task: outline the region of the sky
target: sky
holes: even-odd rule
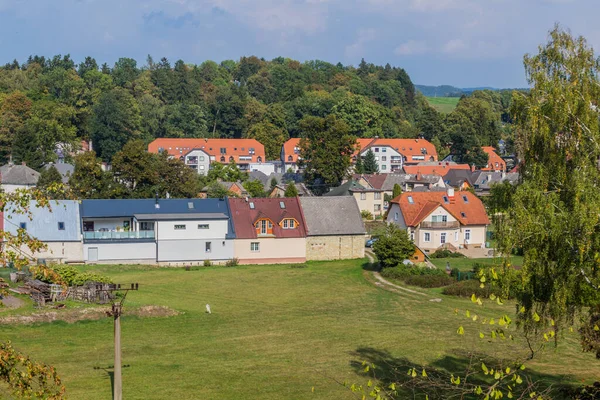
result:
[[[178,59],[198,64],[206,60],[219,61],[253,55],[267,59],[283,56],[303,61],[316,59],[356,66],[361,60],[383,65],[387,63],[406,69],[414,83],[429,85],[447,84],[462,87],[488,86],[506,88],[527,86],[522,61],[524,53],[536,53],[538,45],[546,42],[548,33],[556,22],[576,35],[583,35],[594,48],[600,49],[600,27],[595,17],[600,11],[600,1],[596,0],[0,0],[0,64],[14,60],[25,61],[30,54],[46,55],[69,54],[78,63],[87,55],[112,65],[119,57],[131,57],[144,66],[148,53],[156,60],[166,56],[173,64]]]

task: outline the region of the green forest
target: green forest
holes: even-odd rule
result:
[[[458,161],[485,165],[488,157],[478,148],[483,145],[496,145],[500,138],[511,139],[509,112],[511,92],[480,91],[461,98],[452,113],[441,114],[429,105],[427,99],[417,92],[405,69],[388,65],[380,66],[363,61],[356,67],[316,60],[303,63],[280,57],[269,61],[252,56],[218,63],[209,60],[195,66],[178,59],[173,65],[165,57],[156,62],[150,55],[143,66],[130,58],[121,58],[111,66],[99,64],[89,56],[78,64],[68,55],[49,57],[35,55],[20,63],[16,60],[0,68],[0,162],[24,163],[37,170],[57,158],[56,150],[60,147],[67,155],[78,149],[82,140],[91,140],[99,160],[110,163],[129,141],[135,140],[147,143],[159,137],[200,137],[255,138],[265,146],[268,159],[278,159],[282,143],[291,137],[319,136],[318,127],[336,124],[335,136],[424,138],[435,143],[441,159],[452,152]],[[75,165],[94,164],[95,160],[81,160]],[[138,142],[133,148],[143,151]],[[119,156],[116,164],[123,164]]]

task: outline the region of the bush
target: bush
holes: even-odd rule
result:
[[[239,260],[238,258],[235,258],[228,260],[225,264],[226,267],[234,267],[239,265]]]
[[[416,286],[424,288],[434,288],[447,286],[455,282],[452,278],[446,275],[415,275],[406,277],[403,281],[408,285]]]
[[[373,220],[373,215],[370,211],[366,210],[362,210],[361,213],[361,217],[364,219],[369,220]]]
[[[203,263],[204,268],[205,267],[209,267],[212,266],[212,262],[208,259],[205,259]]]
[[[65,284],[69,286],[78,285],[82,285],[88,282],[113,283],[113,281],[108,277],[96,273],[86,272],[81,272],[72,266],[64,265],[57,265],[49,269],[53,270],[58,275]],[[35,273],[34,278],[50,284],[58,283],[57,280],[52,276],[45,276],[41,270]]]
[[[460,270],[457,268],[455,267],[451,269],[451,271],[450,276],[456,279],[458,278],[460,274]]]
[[[430,255],[430,258],[463,258],[466,256],[458,252],[453,252],[447,249],[439,249]]]
[[[444,288],[442,294],[470,298],[474,294],[478,297],[489,297],[491,290],[490,285],[487,285],[483,288],[480,287],[480,282],[477,280],[463,280],[465,281],[456,282]]]

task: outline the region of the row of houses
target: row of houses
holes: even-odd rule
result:
[[[27,254],[27,248],[18,249],[24,256],[69,263],[153,263],[169,265],[202,264],[205,260],[220,262],[236,258],[243,264],[282,263],[297,263],[313,260],[360,258],[364,256],[365,230],[358,207],[353,198],[296,198],[278,199],[269,198],[251,199],[146,199],[59,201],[51,202],[51,209],[37,207],[35,203],[29,204],[32,218],[17,212],[13,206],[7,205],[0,219],[0,229],[16,235],[20,229],[46,243],[47,249],[37,254]]]

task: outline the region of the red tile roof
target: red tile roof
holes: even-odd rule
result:
[[[470,170],[470,166],[467,164],[458,164],[447,162],[440,161],[436,164],[432,164],[428,163],[425,165],[403,165],[404,172],[408,174],[415,175],[419,173],[423,175],[434,175],[445,176],[449,170],[453,169]]]
[[[238,163],[265,162],[265,155],[264,146],[254,139],[228,139],[196,138],[159,138],[150,143],[147,150],[152,153],[158,153],[160,149],[167,151],[169,155],[176,157],[183,156],[193,149],[201,149],[216,159],[210,161],[222,162],[220,157],[225,156],[225,162],[228,163],[230,157],[234,157],[234,161]],[[221,154],[221,147],[226,149],[225,154]],[[255,150],[252,155],[250,149]],[[244,160],[239,158],[244,156]]]
[[[506,164],[504,160],[495,152],[495,148],[491,146],[483,146],[482,149],[484,152],[488,154],[488,166],[485,168],[480,169],[486,171],[506,171]],[[495,166],[497,162],[498,166]]]
[[[289,163],[289,162],[296,163],[298,159],[298,153],[294,150],[299,147],[300,138],[291,138],[286,141],[283,146],[283,152],[282,156],[284,162]],[[289,158],[291,155],[291,161]]]
[[[467,191],[456,191],[453,199],[449,197],[447,192],[405,192],[391,201],[397,205],[398,203],[407,226],[415,227],[436,209],[441,206],[446,210],[463,225],[489,225],[490,222],[483,204],[479,198],[472,193]],[[444,197],[448,198],[448,203],[445,202]],[[409,197],[413,202],[409,202]],[[463,200],[466,196],[467,201]]]
[[[438,156],[434,145],[425,139],[387,139],[383,138],[381,139],[377,139],[373,141],[366,147],[381,146],[389,146],[397,151],[405,157],[406,157],[405,164],[413,164],[425,161],[438,161]]]
[[[236,238],[241,239],[252,239],[258,237],[254,225],[257,220],[263,218],[267,218],[271,220],[273,224],[273,235],[277,238],[299,238],[306,237],[306,226],[302,212],[299,199],[300,198],[250,198],[249,200],[232,198],[228,199],[233,222]],[[293,218],[299,223],[298,227],[294,229],[284,229],[279,224],[285,218]],[[280,202],[284,204],[285,208],[281,208]],[[254,209],[250,208],[253,203]]]

